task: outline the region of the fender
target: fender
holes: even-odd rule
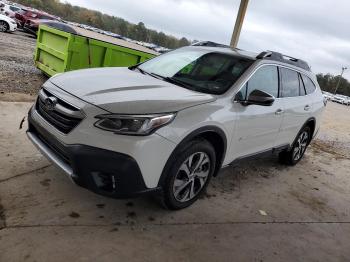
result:
[[[182,146],[197,137],[205,136],[207,134],[214,133],[220,137],[223,143],[223,149],[221,155],[218,160],[216,164],[214,175],[215,177],[221,168],[221,167],[226,154],[227,146],[227,138],[225,132],[220,128],[216,126],[204,126],[193,131],[184,138],[176,147],[170,156],[164,168],[158,183],[158,186],[161,186],[165,180],[172,163],[173,163],[177,153]],[[213,145],[215,147],[219,145]]]

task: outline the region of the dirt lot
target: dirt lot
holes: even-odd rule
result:
[[[234,261],[350,261],[350,107],[329,103],[324,115],[321,133],[308,150],[304,159],[296,167],[287,167],[280,165],[275,157],[246,162],[222,170],[220,176],[212,181],[205,196],[192,207],[178,212],[165,211],[149,198],[126,200],[108,199],[94,194],[72,184],[62,172],[50,164],[30,143],[25,135],[25,129],[19,129],[19,124],[32,103],[7,101],[29,101],[34,97],[7,93],[13,91],[21,93],[33,92],[44,79],[31,65],[30,55],[24,49],[33,50],[34,40],[19,33],[8,36],[13,40],[7,40],[0,34],[0,43],[13,43],[0,51],[0,92],[0,122],[0,261]],[[15,68],[25,65],[27,72],[7,68],[7,64],[13,64]],[[22,53],[19,59],[12,63],[7,57]],[[19,45],[23,45],[23,51],[15,52],[14,41]],[[28,83],[24,84],[19,77],[24,77]],[[19,81],[20,85],[12,85],[12,81]]]
[[[35,94],[42,84],[47,78],[38,70],[33,65],[33,57],[36,39],[30,35],[20,31],[10,34],[0,34],[0,87],[1,95],[4,92],[11,92],[31,94]]]

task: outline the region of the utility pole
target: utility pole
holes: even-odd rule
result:
[[[241,0],[240,6],[239,9],[237,16],[235,25],[231,40],[230,46],[234,48],[236,48],[238,43],[244,19],[246,12],[248,6],[249,0]]]
[[[344,71],[347,70],[347,67],[342,67],[342,72],[339,79],[337,84],[335,90],[334,94],[336,95],[336,93],[340,85],[340,81],[341,82]]]

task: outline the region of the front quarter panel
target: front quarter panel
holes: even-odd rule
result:
[[[227,143],[227,149],[229,148],[235,121],[236,115],[232,108],[232,103],[228,97],[220,98],[213,102],[200,105],[183,110],[177,113],[177,116],[171,124],[162,128],[157,131],[158,134],[175,143],[178,144],[193,132],[204,127],[213,126],[222,130],[226,137]],[[231,162],[229,157],[225,157],[223,164],[224,165]]]

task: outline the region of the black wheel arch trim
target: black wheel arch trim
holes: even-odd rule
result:
[[[226,154],[227,148],[227,138],[225,132],[220,128],[216,126],[210,125],[211,126],[207,126],[199,128],[193,131],[184,138],[176,147],[171,154],[166,163],[165,167],[164,167],[160,178],[158,184],[158,186],[162,186],[165,180],[169,170],[179,149],[180,148],[185,144],[194,139],[206,133],[214,133],[220,137],[222,141],[223,145],[223,150],[221,158],[217,160],[215,171],[213,176],[216,176],[221,168],[222,165]]]

